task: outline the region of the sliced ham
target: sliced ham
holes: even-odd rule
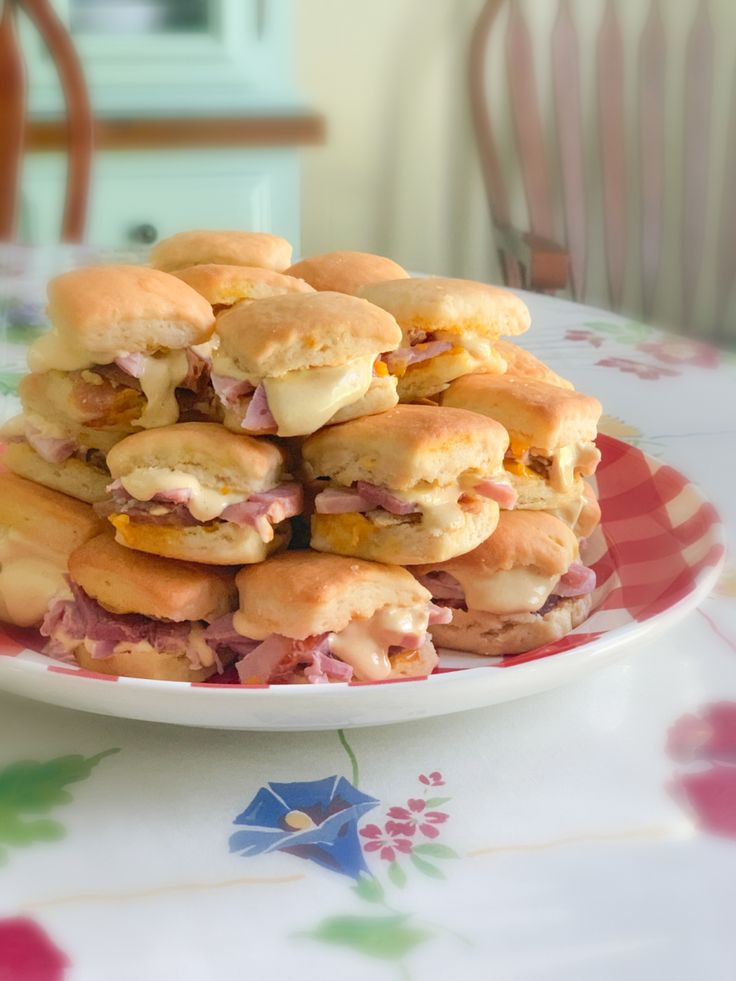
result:
[[[266,543],[274,539],[273,525],[300,513],[303,508],[303,487],[296,483],[283,483],[267,492],[251,495],[247,501],[230,505],[223,510],[220,519],[241,525],[252,526]]]
[[[232,614],[227,614],[209,625],[204,632],[204,638],[209,647],[219,652],[225,650],[233,652],[243,658],[259,645],[258,641],[248,638],[237,632],[234,627],[234,619]]]
[[[356,489],[327,488],[316,496],[314,503],[316,512],[322,514],[362,513],[373,509],[374,505],[358,493]]]
[[[405,515],[419,511],[419,507],[416,503],[402,500],[390,492],[387,488],[364,481],[357,481],[356,488],[360,496],[372,504],[374,508],[383,508],[393,514],[398,515]]]
[[[188,621],[177,622],[150,618],[140,614],[115,614],[106,610],[84,592],[77,584],[70,580],[69,585],[73,596],[72,600],[57,600],[51,605],[41,626],[41,635],[50,639],[44,651],[53,657],[71,653],[75,647],[85,642],[94,659],[110,658],[119,644],[135,644],[147,642],[154,650],[176,656],[188,656],[194,668],[202,665],[190,641],[193,628],[199,624]]]
[[[191,500],[192,494],[192,490],[188,488],[176,488],[158,492],[151,498],[154,501],[178,504],[186,504]]]
[[[438,606],[431,602],[428,604],[429,618],[429,626],[440,624],[449,624],[452,620],[452,611],[447,607]]]
[[[277,634],[272,634],[254,648],[241,660],[236,665],[238,675],[242,684],[267,684],[282,660],[289,656],[292,650],[292,640]]]
[[[500,481],[484,480],[475,484],[473,488],[474,492],[498,502],[499,506],[505,509],[513,509],[517,501],[518,495],[515,489],[510,484]]]
[[[255,390],[247,408],[241,427],[252,432],[275,432],[278,427],[269,407],[265,389],[260,382]]]
[[[459,581],[452,575],[443,571],[434,571],[418,576],[419,581],[432,593],[433,599],[447,600],[448,599],[464,601],[465,597],[464,590]]]
[[[28,425],[26,429],[26,438],[28,442],[39,456],[46,461],[53,464],[59,464],[75,455],[79,448],[78,444],[72,439],[47,436],[42,435],[35,427]]]
[[[200,355],[191,349],[187,349],[186,353],[187,363],[187,374],[177,387],[185,389],[194,392],[199,392],[203,390],[209,379],[210,361]]]
[[[593,591],[596,585],[596,576],[594,571],[580,563],[573,563],[566,574],[562,576],[553,591],[556,595],[564,597],[573,597],[587,594]]]
[[[410,367],[447,352],[452,349],[452,343],[445,341],[431,341],[418,343],[410,347],[403,347],[383,355],[383,359],[392,373],[402,373]]]
[[[310,664],[304,669],[304,674],[311,684],[327,683],[331,681],[348,682],[353,678],[353,667],[321,651],[316,651],[311,654],[312,659]]]
[[[114,363],[124,372],[134,378],[138,379],[142,376],[145,366],[145,356],[141,353],[132,353],[115,358]]]
[[[251,394],[254,390],[254,386],[248,381],[212,373],[211,378],[212,385],[220,401],[226,406],[231,407],[236,405],[241,398]]]

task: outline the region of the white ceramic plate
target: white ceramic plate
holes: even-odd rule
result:
[[[588,620],[562,641],[526,654],[497,659],[443,653],[439,670],[429,678],[376,683],[247,687],[214,683],[194,684],[108,677],[57,663],[40,654],[40,637],[8,628],[0,635],[0,688],[46,702],[107,715],[201,727],[250,730],[315,730],[377,725],[447,714],[507,701],[560,686],[619,656],[636,653],[642,636],[670,627],[696,606],[715,584],[725,553],[723,531],[713,507],[683,475],[610,437],[600,436],[599,445],[604,455],[596,477],[603,515],[602,527],[588,541],[585,560],[595,568],[598,580],[593,613]]]

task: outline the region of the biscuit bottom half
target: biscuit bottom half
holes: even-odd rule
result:
[[[225,521],[218,521],[196,526],[162,526],[145,523],[137,523],[125,514],[112,514],[109,519],[116,531],[115,538],[118,543],[132,549],[170,558],[212,565],[241,565],[261,562],[271,554],[287,545],[289,540],[289,526],[287,522],[275,527],[273,540],[265,544],[254,528],[241,526]]]
[[[553,642],[563,637],[580,624],[588,617],[592,606],[592,594],[562,599],[545,614],[526,613],[509,616],[500,616],[483,611],[454,609],[451,624],[431,626],[430,630],[434,643],[439,646],[465,652],[489,656],[499,656],[523,653]]]
[[[102,674],[151,680],[179,681],[192,683],[205,681],[218,671],[217,665],[194,667],[188,657],[160,652],[152,649],[146,650],[130,648],[117,651],[107,658],[94,658],[83,642],[77,646],[73,653],[78,665],[85,670]],[[220,656],[220,662],[224,668],[234,660],[233,656]]]
[[[460,527],[441,530],[425,526],[421,513],[399,516],[380,510],[365,513],[314,514],[311,519],[311,547],[318,551],[366,559],[396,565],[412,565],[444,561],[472,550],[492,534],[498,522],[499,508],[496,502],[486,499],[476,499],[461,505],[464,520]]]

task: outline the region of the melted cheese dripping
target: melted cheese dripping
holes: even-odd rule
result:
[[[331,652],[353,667],[357,680],[379,681],[388,678],[391,672],[391,665],[387,650],[392,646],[402,646],[402,639],[409,634],[423,635],[427,632],[429,615],[427,609],[419,607],[411,608],[386,607],[376,612],[370,619],[352,621],[344,630],[328,635]]]
[[[147,404],[140,418],[134,423],[145,428],[156,428],[177,423],[179,415],[179,408],[176,396],[176,388],[185,378],[188,372],[188,364],[186,351],[172,351],[167,354],[145,358],[144,369],[139,379],[142,390],[147,400]]]
[[[66,597],[71,595],[65,582],[66,564],[64,556],[57,554],[26,540],[13,529],[5,528],[0,533],[0,618],[7,619],[21,626],[29,626],[39,623],[46,611],[50,599],[57,594]]]
[[[90,367],[94,364],[110,363],[116,358],[115,354],[106,355],[94,354],[74,345],[70,339],[63,337],[54,329],[38,338],[28,349],[28,365],[31,371],[39,373],[51,370],[70,371],[82,370]]]
[[[323,426],[342,408],[355,402],[363,397],[371,385],[375,355],[371,354],[356,359],[347,364],[334,367],[316,367],[298,371],[291,371],[282,376],[262,379],[270,410],[278,426],[277,432],[278,436],[294,436],[310,434]]]
[[[197,520],[205,522],[211,521],[219,517],[228,505],[244,502],[250,496],[248,491],[239,492],[226,488],[214,488],[203,485],[197,477],[190,473],[176,469],[152,468],[139,468],[120,478],[123,487],[130,495],[140,501],[151,501],[156,494],[178,490],[191,490],[191,497],[187,504],[189,511]]]
[[[476,569],[467,572],[453,568],[452,575],[462,584],[468,609],[483,611],[503,616],[521,613],[533,612],[541,608],[549,597],[559,579],[558,575],[548,576],[527,567],[518,567],[507,570],[500,570],[485,575]]]

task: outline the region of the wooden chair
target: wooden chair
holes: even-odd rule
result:
[[[63,242],[80,242],[84,235],[93,147],[93,116],[81,66],[68,33],[47,0],[4,0],[0,22],[0,183],[0,241],[11,241],[15,238],[20,196],[20,181],[23,155],[26,106],[26,80],[15,24],[17,9],[22,9],[35,25],[56,65],[65,100],[68,138],[68,161],[65,206],[62,219],[61,238]]]
[[[556,17],[550,39],[549,78],[540,76],[524,6],[519,0],[486,0],[473,34],[469,66],[471,108],[502,272],[508,284],[538,291],[569,289],[574,298],[586,299],[591,236],[589,155],[592,143],[598,142],[605,264],[610,307],[620,309],[624,292],[628,241],[638,234],[640,254],[637,289],[643,314],[651,315],[660,274],[666,233],[665,184],[668,169],[682,167],[681,257],[682,323],[689,324],[694,296],[702,273],[709,181],[715,35],[708,0],[690,0],[692,15],[684,48],[683,142],[674,148],[668,136],[665,111],[668,44],[663,17],[670,0],[649,0],[641,34],[636,40],[635,120],[627,118],[625,53],[619,1],[605,0],[596,30],[593,77],[583,80],[581,39],[571,0],[557,0]],[[728,139],[729,155],[719,212],[714,306],[722,324],[736,276],[736,93],[732,97]],[[491,101],[486,78],[492,32],[500,27],[503,14],[507,15],[503,45],[513,139],[499,143],[491,107],[500,105],[497,91]],[[498,147],[508,150],[509,141],[515,143],[517,173],[523,186],[529,225],[523,230],[512,222],[507,168],[502,169]],[[583,116],[584,84],[595,86],[596,118],[587,123]],[[537,85],[539,80],[551,103],[554,127],[544,126]],[[638,167],[629,169],[628,140],[635,137]],[[628,208],[633,194],[637,202],[637,227],[629,227]],[[550,127],[557,131],[555,141],[547,136]]]

